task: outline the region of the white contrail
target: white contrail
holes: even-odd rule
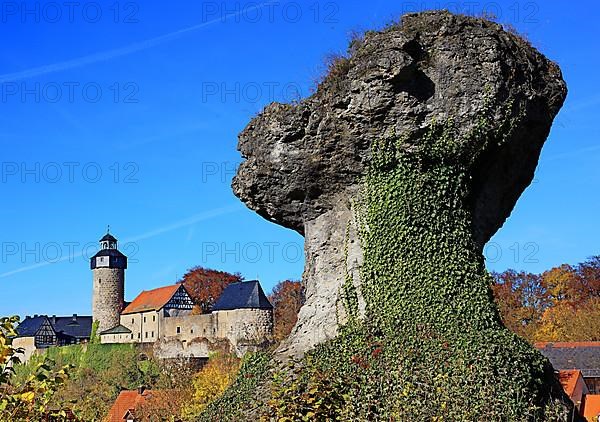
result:
[[[151,48],[169,41],[179,38],[188,33],[193,32],[229,18],[238,16],[241,14],[260,9],[274,2],[269,1],[232,13],[226,14],[221,17],[214,19],[153,38],[138,42],[119,48],[89,55],[74,59],[33,68],[17,72],[4,74],[0,75],[0,83],[12,82],[80,67],[90,64],[106,61]]]
[[[123,243],[135,242],[157,236],[157,235],[172,231],[180,228],[192,225],[198,222],[226,214],[239,211],[243,209],[240,204],[234,206],[224,207],[211,210],[205,212],[166,226],[161,228],[155,229],[143,234],[132,237],[124,240]]]
[[[176,222],[160,228],[154,229],[148,232],[123,240],[123,243],[129,243],[154,237],[183,227],[190,226],[198,222],[210,219],[230,213],[239,211],[243,209],[239,204],[235,206],[223,207],[207,211]],[[35,269],[49,265],[74,259],[83,256],[84,252],[83,250],[77,253],[67,255],[55,260],[42,262],[31,265],[6,272],[0,274],[0,278],[5,278],[15,274]]]

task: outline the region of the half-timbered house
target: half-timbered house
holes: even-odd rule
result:
[[[92,316],[79,316],[75,314],[71,316],[63,317],[40,315],[28,316],[21,322],[17,328],[17,332],[18,336],[13,341],[14,346],[25,349],[25,360],[29,359],[32,353],[40,349],[44,349],[53,346],[61,346],[73,344],[77,344],[89,341],[92,329]]]
[[[194,303],[182,283],[141,292],[121,313],[120,325],[111,328],[100,333],[102,343],[152,343],[162,337],[166,319],[173,317],[183,317],[191,314]]]

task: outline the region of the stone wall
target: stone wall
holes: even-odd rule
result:
[[[155,343],[155,354],[161,358],[190,357],[208,357],[209,353],[217,350],[235,353],[240,356],[249,351],[255,351],[268,345],[272,342],[273,330],[273,315],[271,310],[251,309],[239,309],[227,311],[218,311],[210,314],[169,316],[162,310],[122,315],[119,323],[131,330],[132,334],[107,334],[101,336],[101,343]]]
[[[253,309],[238,309],[227,311],[217,311],[213,313],[214,319],[216,337],[223,338],[227,338],[234,343],[252,341],[256,341],[260,342],[272,338],[273,328],[273,316],[271,310]]]
[[[216,328],[214,322],[213,314],[204,314],[200,315],[193,315],[173,317],[164,317],[162,320],[162,333],[164,338],[175,338],[183,342],[188,342],[197,338],[214,338],[216,333]]]
[[[99,322],[98,333],[114,327],[120,323],[120,313],[123,309],[124,305],[124,269],[112,268],[95,268],[93,272],[92,315],[93,313],[93,320]]]

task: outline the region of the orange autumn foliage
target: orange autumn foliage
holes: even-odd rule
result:
[[[270,301],[274,307],[274,337],[276,341],[281,341],[289,335],[297,320],[298,313],[305,300],[304,289],[301,282],[289,280],[279,282],[274,288],[269,298]]]
[[[531,342],[556,341],[600,341],[600,256],[595,256],[575,266],[564,264],[539,274],[534,274],[510,270],[493,274],[495,283],[492,288],[504,324],[510,329]]]
[[[239,273],[233,274],[227,272],[214,270],[197,266],[188,270],[179,282],[183,284],[197,306],[194,313],[209,313],[216,300],[220,297],[223,291],[229,284],[242,281],[243,279]]]

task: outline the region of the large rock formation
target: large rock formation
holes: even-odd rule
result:
[[[429,12],[404,16],[402,22],[353,42],[348,57],[335,61],[315,94],[296,105],[271,104],[240,133],[239,148],[245,160],[233,182],[234,193],[260,215],[305,236],[306,265],[303,278],[308,296],[293,332],[276,353],[277,359],[301,358],[300,375],[281,384],[281,377],[273,377],[275,406],[245,413],[247,420],[265,412],[274,419],[292,414],[325,420],[563,420],[570,409],[546,359],[503,326],[490,291],[491,279],[485,269],[481,248],[506,220],[520,194],[532,180],[540,151],[567,91],[559,69],[520,37],[489,21],[443,12]],[[263,365],[244,368],[228,398],[212,406],[225,419],[236,419],[253,386],[268,385]]]
[[[498,24],[443,12],[428,12],[404,16],[400,24],[379,32],[371,32],[351,46],[349,58],[336,61],[315,94],[296,105],[273,103],[249,123],[239,138],[239,149],[245,159],[233,183],[234,193],[249,207],[266,218],[305,236],[306,265],[303,277],[307,293],[306,305],[301,309],[298,324],[284,347],[298,354],[335,335],[340,322],[339,293],[348,268],[356,274],[362,258],[361,248],[354,229],[347,240],[347,227],[352,219],[351,199],[355,196],[370,163],[372,143],[384,137],[403,136],[406,152],[416,149],[432,123],[453,119],[459,136],[472,132],[482,115],[491,110],[492,124],[479,136],[459,148],[481,151],[469,170],[471,191],[468,203],[473,239],[480,250],[507,218],[519,196],[532,180],[542,146],[566,94],[566,87],[558,67],[517,36],[504,31]],[[490,133],[519,114],[517,125],[502,144],[488,142]],[[349,239],[349,252],[346,258],[344,243]]]

